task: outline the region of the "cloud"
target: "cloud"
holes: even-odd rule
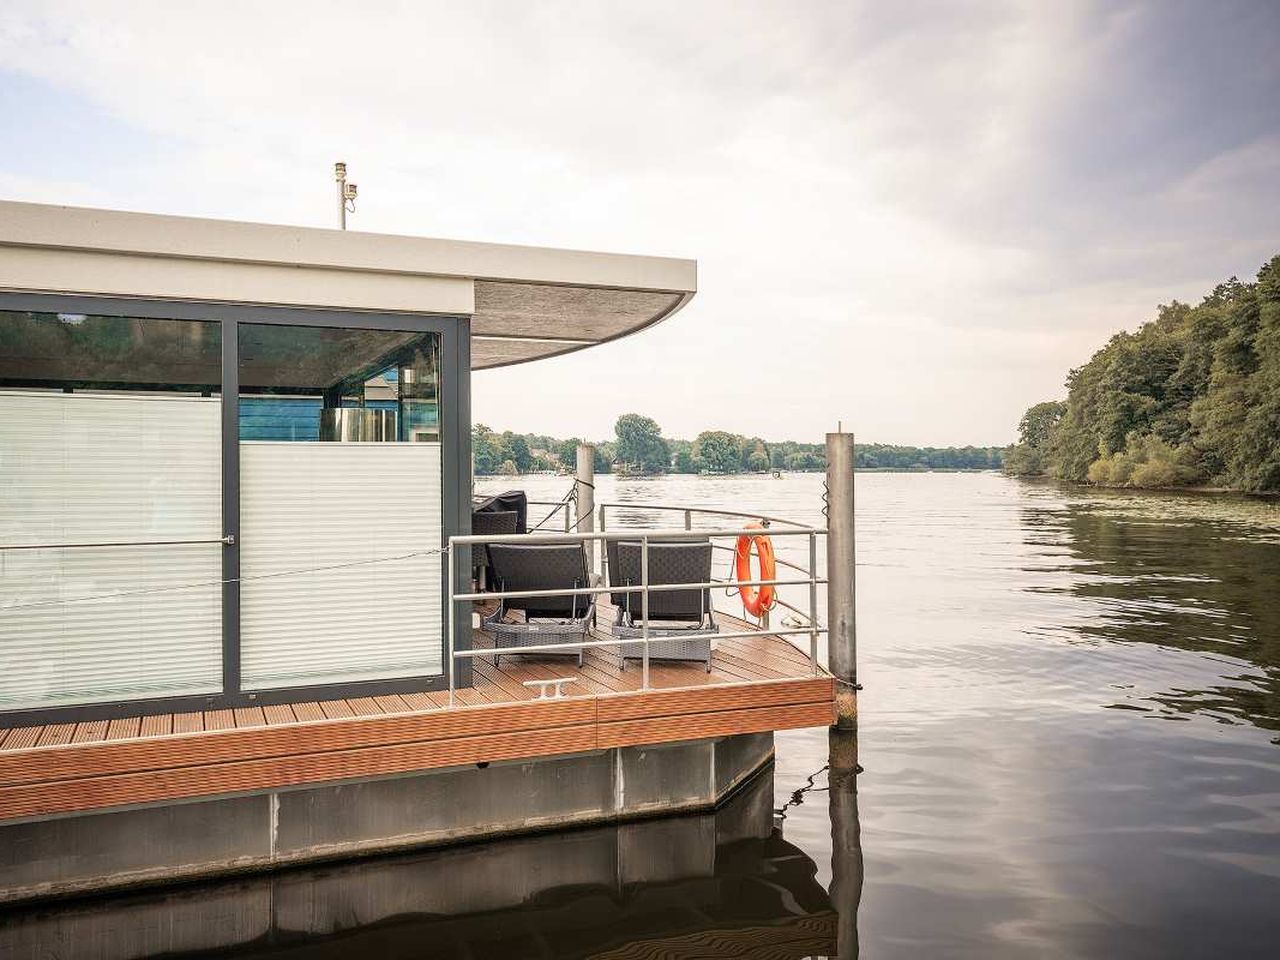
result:
[[[1061,393],[1062,378],[1119,326],[1134,326],[1170,297],[1194,298],[1227,274],[1249,274],[1279,246],[1274,225],[1280,20],[1273,5],[940,3],[450,4],[80,4],[10,2],[0,14],[0,91],[22,85],[32,110],[0,122],[6,141],[23,144],[27,163],[0,156],[0,190],[15,198],[97,203],[165,212],[328,225],[332,161],[345,158],[362,193],[353,228],[686,256],[700,260],[700,293],[689,308],[652,332],[580,355],[476,376],[475,415],[495,426],[600,436],[628,409],[652,414],[673,436],[716,425],[772,437],[815,437],[840,418],[868,439],[904,442],[1005,442],[1028,404]],[[39,105],[96,118],[86,142],[60,150]]]

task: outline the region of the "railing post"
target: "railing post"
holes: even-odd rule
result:
[[[692,512],[686,509],[684,512],[684,530],[692,530]]]
[[[601,567],[601,573],[600,582],[602,585],[608,582],[609,573],[608,564],[607,540],[600,540],[599,547]],[[601,504],[599,511],[599,531],[602,535],[607,532],[606,515],[606,504]]]
[[[445,620],[445,650],[447,659],[446,666],[448,677],[448,707],[452,708],[454,704],[456,658],[454,654],[454,640],[455,594],[453,545],[451,541],[446,546],[445,551],[447,594],[447,604]]]
[[[590,444],[578,444],[576,451],[575,495],[576,511],[576,521],[575,530],[580,533],[594,533],[594,465],[595,447]],[[594,581],[595,568],[595,549],[593,544],[586,549],[589,578]]]
[[[818,611],[817,588],[817,534],[812,532],[809,535],[809,574],[810,578],[809,589],[810,649],[810,665],[813,672],[818,673],[817,659],[818,655]]]
[[[829,666],[836,681],[836,726],[841,729],[856,729],[856,692],[857,686],[856,641],[854,498],[854,436],[848,432],[826,434],[828,521],[827,551]]]
[[[649,540],[646,536],[641,538],[642,552],[641,560],[642,598],[642,688],[648,690],[650,685],[649,632],[650,628],[649,623],[650,596],[649,589]]]

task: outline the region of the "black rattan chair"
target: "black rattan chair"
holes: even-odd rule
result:
[[[517,533],[518,513],[513,511],[483,511],[473,512],[471,530],[473,535],[498,535],[513,534]],[[489,555],[489,544],[478,544],[473,546],[472,561],[474,579],[484,588],[493,581],[493,573]]]
[[[594,596],[566,594],[552,596],[500,598],[499,609],[483,621],[483,628],[491,632],[498,647],[565,645],[564,655],[576,656],[580,667],[582,663],[582,647],[575,644],[586,640],[595,619],[596,605]],[[491,544],[488,549],[497,591],[571,590],[587,588],[590,584],[584,549],[580,544]],[[508,622],[509,613],[522,613],[524,619]]]
[[[704,662],[709,673],[711,666],[711,634],[717,631],[709,588],[692,587],[686,590],[650,591],[648,610],[651,660],[685,661],[692,660]],[[708,540],[649,543],[649,586],[707,583],[711,580],[712,546]],[[639,542],[617,542],[616,559],[610,563],[610,586],[638,586],[642,584],[642,546]],[[615,636],[632,638],[643,636],[643,598],[640,592],[612,593],[618,612],[612,631]],[[619,646],[621,660],[643,658],[643,643],[629,643]]]
[[[526,492],[519,490],[514,490],[473,501],[473,513],[514,511],[517,515],[515,533],[528,533],[527,524],[528,505]]]

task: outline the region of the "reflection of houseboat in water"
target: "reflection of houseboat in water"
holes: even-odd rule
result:
[[[825,890],[815,879],[816,864],[773,828],[773,775],[767,769],[715,812],[570,831],[225,881],[153,895],[127,895],[10,915],[0,927],[0,956],[37,956],[52,943],[64,945],[58,957],[136,960],[155,955],[216,956],[231,958],[320,957],[436,958],[511,957],[602,958],[655,957],[794,958],[835,955],[837,917]]]

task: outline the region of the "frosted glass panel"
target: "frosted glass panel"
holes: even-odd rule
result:
[[[221,690],[221,545],[211,543],[184,546],[0,551],[0,710],[213,692]],[[220,401],[215,398],[0,392],[0,544],[41,544],[220,538],[221,530]]]
[[[442,661],[442,567],[439,553],[419,554],[441,546],[441,460],[439,444],[242,442],[240,447],[241,511],[241,617],[242,685],[251,689],[440,674]]]

